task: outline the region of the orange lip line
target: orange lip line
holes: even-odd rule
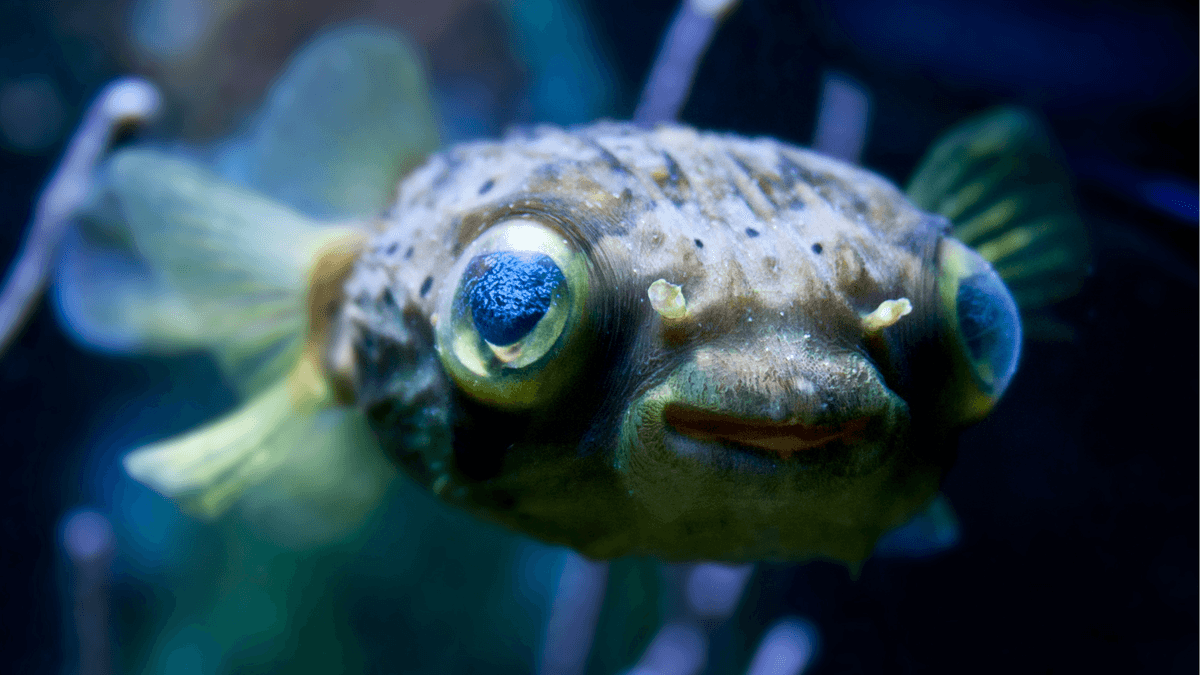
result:
[[[788,458],[794,453],[822,446],[837,440],[846,440],[860,434],[867,425],[868,418],[856,418],[838,426],[791,424],[757,420],[749,421],[726,414],[709,412],[675,405],[667,405],[663,412],[663,420],[679,433],[698,440],[726,442],[758,448]]]

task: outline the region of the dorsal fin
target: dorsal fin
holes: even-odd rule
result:
[[[1074,208],[1068,175],[1053,140],[1041,121],[1027,110],[1000,107],[950,129],[929,150],[914,173],[906,193],[917,206],[948,217],[954,224],[954,236],[980,253],[999,272],[1022,310],[1039,308],[1064,299],[1077,291],[1089,271],[1090,257],[1085,229]]]

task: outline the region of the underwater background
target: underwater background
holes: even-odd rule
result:
[[[1043,114],[1062,146],[1092,245],[1095,270],[1083,288],[1029,335],[1017,379],[991,417],[962,435],[957,462],[942,485],[960,525],[952,539],[879,551],[856,576],[832,563],[759,564],[733,617],[710,637],[707,673],[741,673],[765,631],[787,616],[804,620],[815,643],[807,673],[946,672],[1194,672],[1197,664],[1200,295],[1197,290],[1198,15],[1196,3],[846,0],[835,2],[743,1],[717,32],[680,118],[693,126],[811,143],[823,82],[838,77],[870,101],[862,164],[903,185],[932,139],[951,125],[994,104],[1023,104]],[[360,533],[342,541],[304,550],[264,538],[235,516],[203,525],[122,474],[119,459],[133,447],[183,431],[234,406],[235,396],[206,357],[138,358],[102,355],[73,341],[46,301],[0,360],[0,445],[8,462],[1,476],[3,538],[0,550],[0,672],[91,672],[140,673],[520,673],[534,670],[557,585],[571,556],[451,511],[400,479]],[[426,58],[445,143],[497,135],[510,125],[629,117],[676,3],[579,0],[388,2],[138,0],[102,2],[44,1],[0,3],[0,193],[4,200],[0,261],[11,261],[38,196],[89,100],[113,77],[133,71],[155,80],[167,96],[166,116],[142,137],[204,150],[244,130],[287,57],[324,28],[355,20],[391,26],[407,33]],[[632,666],[664,620],[664,579],[648,560],[615,562],[587,672],[616,674]],[[89,572],[64,552],[68,518],[82,510],[101,531],[110,522],[115,544],[99,601],[77,594]],[[77,609],[106,611],[100,635],[79,635]],[[112,668],[100,671],[79,656],[99,641],[111,650]]]

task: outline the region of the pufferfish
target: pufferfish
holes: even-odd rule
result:
[[[170,155],[138,148],[116,153],[58,279],[61,312],[87,341],[112,344],[121,325],[142,345],[209,349],[244,388],[245,404],[201,429],[136,450],[125,459],[130,474],[198,514],[211,517],[248,500],[290,500],[352,523],[379,498],[392,466],[448,503],[545,541],[568,545],[593,558],[647,554],[670,560],[864,560],[880,537],[929,504],[954,456],[957,431],[987,415],[1015,376],[1022,339],[1020,309],[1061,298],[1081,277],[1080,229],[1047,138],[1030,114],[1004,109],[954,130],[933,149],[906,193],[867,170],[780,141],[661,125],[651,128],[607,121],[572,129],[537,127],[435,153],[401,180],[386,211],[364,222],[324,224]],[[153,272],[142,285],[88,291],[88,263],[118,250]]]

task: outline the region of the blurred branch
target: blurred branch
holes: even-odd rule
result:
[[[608,577],[608,563],[604,561],[592,561],[571,550],[566,555],[546,630],[540,661],[537,671],[540,675],[580,675],[584,672],[602,605]]]
[[[714,34],[719,23],[737,4],[737,0],[684,0],[668,29],[666,36],[652,67],[632,121],[646,126],[676,120],[688,96],[700,61]]]
[[[38,201],[25,239],[0,293],[0,355],[4,352],[24,324],[47,284],[58,247],[72,216],[87,198],[95,168],[120,128],[146,123],[156,115],[160,106],[160,97],[156,88],[147,81],[136,78],[123,78],[106,85],[86,113],[82,123],[70,142],[63,159]]]
[[[116,543],[110,522],[104,515],[94,511],[81,511],[67,519],[63,528],[62,545],[73,565],[74,575],[73,601],[75,626],[78,643],[78,675],[107,675],[112,672],[112,652],[109,631],[109,590],[112,560],[115,554]]]

